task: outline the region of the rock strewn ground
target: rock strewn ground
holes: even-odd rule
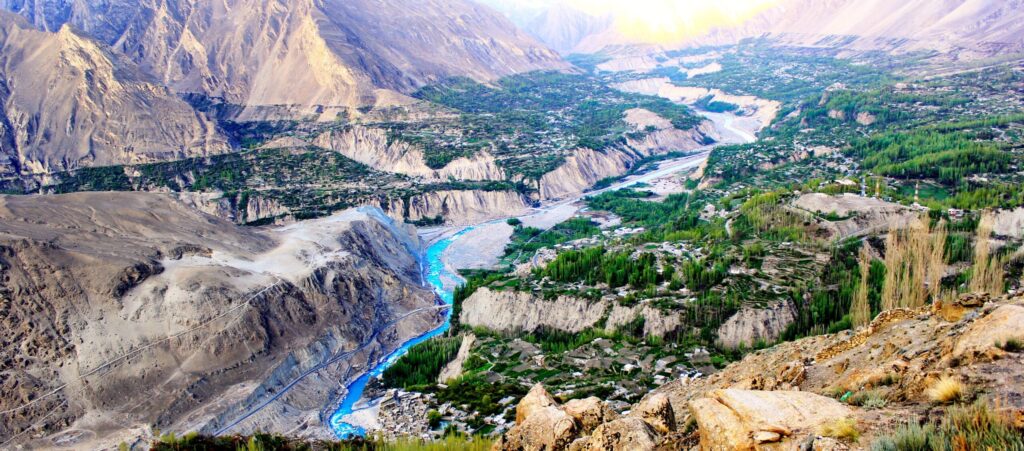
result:
[[[890,430],[911,419],[928,417],[934,410],[925,390],[944,376],[961,381],[971,396],[993,401],[1001,413],[1018,419],[1024,416],[1024,363],[1018,350],[1002,348],[1007,341],[1024,336],[1024,297],[1004,297],[985,304],[983,297],[967,297],[951,306],[885,312],[863,331],[808,338],[759,351],[707,378],[678,380],[650,393],[625,416],[632,427],[624,428],[624,419],[609,419],[598,426],[569,414],[571,409],[548,400],[545,409],[560,409],[576,420],[572,426],[530,417],[531,408],[517,418],[517,424],[495,447],[499,449],[557,449],[588,450],[681,449],[695,447],[706,450],[731,449],[867,449],[873,436]],[[861,439],[822,437],[822,427],[846,420],[862,435]],[[845,399],[868,393],[881,401],[871,409],[841,402],[838,395]],[[540,448],[533,445],[549,439],[552,431],[538,426],[558,427],[559,439]],[[523,402],[530,405],[547,393],[536,387]],[[697,424],[693,433],[684,426],[688,424]],[[606,433],[611,430],[620,431],[611,438]],[[600,399],[589,403],[600,406]]]

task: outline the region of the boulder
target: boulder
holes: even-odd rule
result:
[[[503,450],[542,451],[565,450],[579,437],[580,428],[575,419],[556,405],[548,405],[546,406],[533,408],[525,419],[509,430],[499,442],[495,444],[494,449]]]
[[[617,415],[606,403],[595,397],[583,399],[575,399],[566,403],[563,408],[568,414],[578,421],[582,428],[583,434],[589,434],[593,432],[595,428],[602,424],[616,419]]]
[[[974,321],[958,339],[953,349],[952,357],[963,362],[986,356],[993,357],[1003,354],[996,346],[1005,342],[1010,339],[1024,339],[1024,306],[1009,304],[1000,306],[988,314]]]
[[[583,451],[639,451],[654,450],[658,443],[658,437],[654,430],[641,419],[633,417],[624,417],[598,426],[590,437],[578,444],[574,442],[574,448]]]
[[[663,393],[656,393],[642,400],[632,411],[632,415],[641,419],[653,428],[657,433],[665,434],[676,431],[676,420],[674,411],[667,395]]]
[[[537,383],[530,391],[520,402],[516,408],[516,424],[521,424],[530,416],[535,412],[546,407],[558,405],[553,398],[544,388],[541,384]]]
[[[791,391],[766,391],[730,390],[711,391],[707,397],[691,401],[688,407],[700,430],[700,441],[702,450],[736,449],[755,449],[770,443],[778,443],[783,447],[797,443],[802,439],[813,436],[821,425],[837,419],[850,417],[854,414],[848,407],[833,399],[807,392]]]

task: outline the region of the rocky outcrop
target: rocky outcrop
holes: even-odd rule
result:
[[[291,216],[291,211],[277,200],[257,194],[237,194],[229,196],[219,192],[207,193],[183,192],[177,194],[177,198],[186,205],[213,216],[239,224],[249,224],[269,222],[281,222]]]
[[[564,410],[579,423],[583,434],[589,434],[602,424],[615,420],[619,416],[609,406],[598,398],[593,397],[582,399],[574,399],[567,402],[564,406]]]
[[[607,404],[595,398],[570,401],[564,405],[559,405],[539,383],[521,400],[516,409],[516,424],[494,444],[494,450],[560,450],[583,451],[616,450],[654,450],[660,439],[659,432],[670,426],[673,433],[676,429],[666,402],[644,409],[642,414],[621,417],[613,412]]]
[[[19,16],[0,10],[0,160],[9,160],[0,175],[44,174],[87,166],[143,163],[207,155],[231,151],[228,140],[211,121],[168,90],[139,75],[139,69],[131,63],[108,53],[100,44],[78,35],[67,26],[54,33],[35,30]]]
[[[569,449],[575,451],[623,450],[650,451],[655,449],[659,441],[659,436],[655,434],[650,425],[638,418],[632,417],[624,417],[598,426],[590,436],[576,441]]]
[[[633,163],[641,158],[637,155],[617,150],[610,150],[601,152],[585,148],[575,150],[562,165],[555,170],[544,175],[540,181],[540,194],[542,198],[550,200],[566,198],[581,193],[603,179],[621,175],[627,172]]]
[[[787,300],[763,308],[757,307],[744,307],[720,326],[717,332],[716,344],[721,347],[729,349],[735,349],[742,346],[751,347],[760,342],[768,343],[773,342],[779,338],[787,327],[796,320],[797,314],[795,306],[792,302]]]
[[[936,408],[926,392],[938,379],[949,378],[960,381],[970,391],[991,402],[998,413],[1012,420],[1024,417],[1024,403],[1018,394],[1024,383],[1024,368],[1019,349],[1005,345],[1024,328],[1024,297],[1002,297],[986,303],[986,296],[966,296],[955,304],[965,310],[957,315],[946,315],[942,306],[891,310],[878,315],[869,326],[853,332],[807,338],[755,352],[708,377],[679,379],[655,390],[630,409],[625,419],[612,419],[574,440],[569,449],[649,449],[651,438],[659,449],[693,449],[699,439],[701,450],[740,449],[805,449],[838,450],[859,449],[871,439],[856,441],[855,434],[868,435],[888,431],[895,426],[933,417]],[[846,404],[836,399],[836,392],[849,397],[870,395],[875,401],[873,405],[861,407],[851,399]],[[695,435],[680,434],[681,425],[696,424]],[[618,431],[609,441],[607,431]],[[853,430],[845,436],[840,429]]]
[[[600,179],[623,175],[640,160],[651,155],[665,154],[671,152],[684,152],[696,150],[705,144],[705,139],[713,133],[709,125],[703,124],[695,130],[684,131],[673,128],[649,133],[639,139],[630,139],[625,147],[608,149],[602,152],[585,149],[575,150],[560,167],[540,178],[541,198],[549,200],[562,199],[578,195],[593,187]]]
[[[19,12],[40,28],[55,30],[64,24],[71,25],[137,62],[144,71],[179,93],[198,93],[249,108],[238,113],[243,117],[262,108],[293,107],[286,111],[298,117],[314,117],[329,121],[347,108],[412,102],[410,98],[395,93],[408,94],[425,85],[448,77],[463,76],[483,81],[514,73],[567,68],[557,55],[524,34],[496,12],[466,0],[403,0],[384,2],[373,0],[230,0],[223,2],[188,0],[129,0],[70,2],[28,2],[4,0],[0,6]]]
[[[631,414],[640,418],[649,425],[657,432],[663,434],[669,433],[677,429],[677,423],[675,419],[675,415],[668,397],[663,394],[656,394],[646,398],[633,409]]]
[[[647,110],[639,109],[631,109],[624,112],[624,120],[638,132],[642,132],[640,138],[628,138],[624,144],[600,151],[584,148],[574,150],[564,163],[555,170],[544,175],[539,182],[539,190],[542,199],[550,200],[567,198],[580,194],[602,179],[620,176],[626,173],[640,160],[646,157],[668,153],[693,151],[718,138],[718,133],[712,122],[704,121],[692,130],[680,130],[673,127],[670,122]],[[648,127],[655,129],[648,132]]]
[[[1004,298],[979,307],[951,322],[927,309],[888,311],[878,316],[869,327],[855,334],[847,332],[834,335],[814,337],[778,345],[765,351],[759,351],[705,379],[671,383],[657,391],[669,395],[678,417],[686,418],[689,412],[679,407],[713,389],[784,390],[793,389],[825,395],[839,389],[856,391],[871,389],[888,398],[915,400],[927,404],[923,391],[928,383],[939,374],[954,374],[977,389],[986,390],[995,399],[1005,399],[1008,388],[1024,385],[1024,376],[1012,375],[1016,364],[999,358],[998,341],[1014,334],[1024,298]],[[948,364],[958,343],[962,343],[963,358],[956,360],[958,366],[950,368]],[[1009,408],[1024,409],[1016,400]]]
[[[1024,306],[1018,305],[1004,305],[997,308],[989,314],[975,321],[970,328],[957,338],[951,354],[951,358],[960,361],[975,361],[981,359],[1002,358],[1006,354],[999,347],[1012,340],[1021,340],[1024,336]]]
[[[689,409],[699,428],[701,440],[700,445],[702,450],[742,450],[772,447],[776,449],[794,449],[806,438],[816,436],[820,426],[833,421],[853,417],[853,410],[833,399],[811,393],[796,391],[781,391],[717,390],[689,403]]]
[[[578,332],[597,326],[605,311],[607,304],[563,296],[551,301],[545,301],[530,293],[514,291],[498,291],[487,288],[481,288],[463,302],[460,323],[473,327],[482,327],[499,332],[534,332],[542,328],[547,328],[570,332]]]
[[[391,140],[387,130],[358,126],[323,133],[313,141],[315,145],[336,151],[354,160],[378,170],[435,180],[447,180],[451,179],[480,181],[489,180],[505,180],[504,172],[497,164],[493,156],[485,151],[469,157],[458,158],[439,170],[432,169],[426,165],[423,150],[419,147],[401,140]]]
[[[628,307],[617,304],[611,306],[610,313],[606,323],[606,329],[613,330],[622,328],[638,318],[642,318],[644,322],[643,332],[645,337],[655,337],[662,338],[677,331],[682,324],[682,319],[678,313],[666,311],[646,305]]]
[[[1010,237],[1020,239],[1024,238],[1024,208],[1019,208],[1014,210],[1007,210],[999,211],[996,215],[993,227],[993,231],[996,235]]]
[[[397,199],[386,202],[383,207],[390,216],[413,222],[426,220],[430,221],[440,218],[443,223],[461,225],[477,224],[492,219],[517,216],[525,213],[531,208],[530,204],[520,193],[513,191],[436,191],[414,196],[406,200]]]
[[[148,432],[132,425],[152,425],[166,432],[306,431],[310,436],[330,435],[318,418],[321,410],[331,408],[346,380],[402,342],[440,324],[444,316],[434,310],[436,295],[420,285],[419,243],[412,230],[391,221],[378,210],[362,209],[272,230],[242,228],[189,208],[168,195],[137,193],[86,193],[56,196],[0,197],[0,264],[5,270],[0,286],[0,359],[6,371],[0,376],[0,438],[32,448],[62,446],[86,449],[108,448]],[[79,421],[73,434],[60,434],[79,418],[107,418],[116,412],[117,421]]]

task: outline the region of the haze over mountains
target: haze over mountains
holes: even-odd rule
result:
[[[782,44],[839,48],[857,50],[964,52],[960,58],[986,57],[1001,53],[1024,51],[1024,29],[1021,25],[1024,3],[1018,0],[951,0],[941,1],[915,0],[900,2],[880,0],[781,0],[768,3],[770,7],[751,7],[730,11],[716,5],[706,6],[705,19],[692,20],[693,10],[669,8],[672,3],[655,0],[633,2],[603,16],[585,2],[561,0],[520,3],[500,0],[480,0],[508,14],[522,28],[563,53],[593,53],[609,47],[636,45],[655,45],[673,48],[703,45],[729,45],[748,38],[770,38]],[[646,22],[649,26],[648,33],[644,33],[636,24]]]

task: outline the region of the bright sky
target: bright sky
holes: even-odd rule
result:
[[[610,14],[615,17],[617,29],[627,37],[640,41],[654,43],[673,43],[704,34],[717,27],[738,25],[779,2],[779,0],[565,0],[578,8],[597,15]]]

